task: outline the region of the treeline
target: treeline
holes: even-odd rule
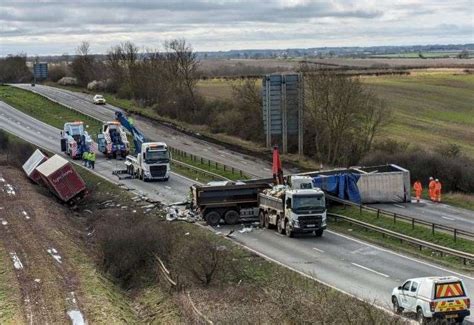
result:
[[[0,58],[0,83],[30,82],[32,80],[33,76],[31,72],[28,68],[26,64],[26,54],[19,54],[17,55],[9,55],[4,58]]]

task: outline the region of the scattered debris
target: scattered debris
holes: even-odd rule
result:
[[[5,191],[7,194],[7,195],[11,196],[15,196],[16,194],[16,193],[13,186],[10,184],[6,184],[5,186],[4,184]]]
[[[40,283],[42,281],[40,279],[36,279],[34,280],[36,283]]]
[[[247,227],[244,226],[244,228],[240,230],[239,229],[239,233],[243,233],[250,232],[253,230],[253,226],[252,228],[251,226],[247,228]]]
[[[27,220],[31,219],[30,218],[30,217],[26,211],[24,210],[23,209],[22,214],[25,218]]]
[[[83,211],[92,215],[93,213],[91,210],[87,209],[83,210]]]
[[[1,218],[0,217],[1,224],[4,226],[8,225],[8,222],[5,220]]]
[[[70,292],[70,297],[66,298],[66,302],[68,303],[70,309],[67,312],[68,315],[72,322],[72,325],[86,325],[86,322],[84,317],[77,305],[77,303],[74,292]]]
[[[186,234],[185,232],[185,236],[191,235],[190,234],[188,231]]]
[[[234,232],[236,230],[233,229],[231,230],[230,230],[228,234],[227,233],[226,237],[230,237]]]
[[[122,206],[121,209],[127,209],[129,207],[127,206]]]
[[[23,265],[21,261],[15,252],[11,252],[10,255],[14,264],[15,269],[19,270],[22,269],[23,269]]]
[[[58,253],[56,249],[52,248],[48,249],[47,250],[47,251],[57,262],[61,264],[62,262],[62,258]]]

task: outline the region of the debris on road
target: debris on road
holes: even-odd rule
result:
[[[250,232],[254,229],[253,228],[252,226],[248,227],[246,227],[244,226],[240,231],[239,229],[239,233],[245,233]]]

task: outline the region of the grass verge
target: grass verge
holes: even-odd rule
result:
[[[23,310],[20,308],[22,304],[20,291],[8,252],[0,244],[0,324],[16,324],[24,322],[23,314]]]
[[[472,195],[461,193],[454,193],[450,192],[452,193],[447,193],[443,195],[443,202],[450,205],[474,211],[474,195]]]
[[[41,96],[26,90],[24,90],[10,86],[0,85],[0,100],[1,100],[26,114],[31,116],[45,123],[60,129],[63,129],[65,123],[79,120],[84,122],[86,128],[93,139],[97,139],[97,133],[101,126],[101,122],[71,110],[61,105],[55,103]]]

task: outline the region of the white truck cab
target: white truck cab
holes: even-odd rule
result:
[[[166,144],[162,142],[149,142],[141,144],[141,152],[136,157],[132,155],[127,156],[125,163],[128,173],[136,177],[145,181],[150,180],[168,180],[170,176],[170,162],[171,158]]]
[[[444,277],[429,277],[409,279],[405,281],[402,285],[393,289],[392,294],[392,302],[394,312],[400,314],[403,312],[408,313],[416,313],[417,320],[421,324],[425,324],[434,319],[441,319],[452,320],[457,323],[461,324],[466,316],[470,316],[470,300],[467,294],[465,286],[462,279],[452,276]]]

